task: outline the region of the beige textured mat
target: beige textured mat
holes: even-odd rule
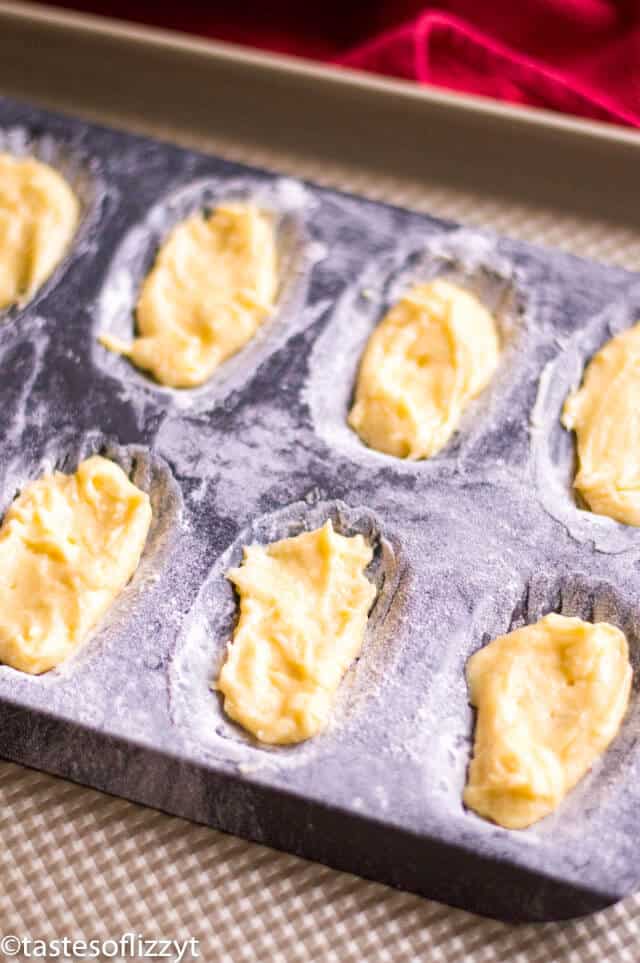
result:
[[[199,958],[209,963],[319,961],[330,963],[384,963],[417,960],[439,963],[549,963],[562,960],[568,963],[636,963],[640,955],[640,895],[584,920],[561,924],[510,926],[486,920],[273,851],[11,764],[0,763],[0,934],[37,939],[117,939],[129,930],[151,939],[199,940]]]
[[[312,864],[7,763],[0,763],[0,934],[48,940],[59,938],[116,939],[130,930],[151,939],[198,940],[199,958],[207,963],[319,961],[330,963],[402,963],[412,960],[439,963],[637,963],[640,959],[640,895],[584,920],[561,924],[510,926],[486,920]],[[218,141],[181,138],[182,142],[385,200],[447,216],[631,268],[640,267],[640,232],[498,201],[380,176],[373,182],[360,172],[337,166],[335,171],[265,150]],[[175,139],[173,131],[147,128],[146,132]],[[123,124],[123,117],[99,115],[99,120]]]

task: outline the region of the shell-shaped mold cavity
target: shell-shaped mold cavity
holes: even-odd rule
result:
[[[60,262],[28,302],[10,306],[0,311],[0,325],[14,320],[28,310],[33,311],[62,280],[71,264],[90,249],[98,223],[102,221],[104,205],[108,198],[109,192],[100,170],[99,161],[73,140],[62,140],[52,134],[38,132],[25,127],[15,126],[0,129],[0,153],[7,153],[16,157],[31,157],[54,168],[66,181],[74,192],[80,204],[79,221],[73,238]]]
[[[90,635],[64,663],[40,676],[30,676],[0,664],[0,679],[9,676],[14,690],[22,686],[48,686],[64,682],[71,673],[75,674],[91,664],[102,651],[124,635],[129,617],[143,601],[146,589],[159,580],[175,533],[182,517],[182,495],[167,463],[144,446],[124,445],[97,432],[79,436],[69,432],[59,436],[46,448],[35,452],[25,445],[20,454],[0,466],[0,511],[4,514],[14,499],[27,484],[54,470],[70,474],[76,470],[80,462],[96,453],[111,459],[123,469],[133,483],[149,494],[152,508],[152,521],[137,571]]]
[[[495,240],[480,233],[461,229],[420,243],[413,236],[409,244],[403,244],[368,265],[360,276],[344,291],[313,350],[306,395],[316,431],[330,447],[369,467],[391,466],[398,471],[410,473],[449,473],[459,468],[466,449],[475,445],[499,411],[502,397],[515,386],[516,377],[512,360],[520,349],[525,326],[523,301],[517,286],[516,273],[508,261],[498,253]],[[353,403],[360,361],[370,336],[389,310],[413,284],[437,279],[447,280],[473,293],[495,318],[501,345],[501,361],[490,383],[464,412],[457,430],[443,449],[428,460],[409,461],[369,448],[346,421]]]
[[[210,407],[244,384],[267,357],[314,319],[304,310],[312,266],[322,255],[321,246],[311,240],[307,225],[314,203],[305,188],[299,182],[283,178],[274,181],[248,177],[239,179],[203,178],[176,190],[152,207],[143,221],[131,227],[122,240],[109,266],[96,306],[93,353],[95,363],[134,392],[152,392],[156,403],[197,409]],[[104,348],[97,340],[98,334],[109,334],[129,344],[136,335],[135,311],[142,283],[154,264],[159,249],[174,226],[197,212],[209,213],[223,202],[251,201],[274,218],[278,256],[279,287],[275,308],[246,346],[219,366],[205,384],[198,387],[176,389],[161,385],[148,373],[138,369],[125,358]]]
[[[365,508],[351,507],[341,502],[321,503],[311,506],[306,502],[299,502],[258,519],[238,536],[234,542],[215,562],[202,588],[176,645],[169,673],[171,717],[189,744],[207,756],[245,766],[285,766],[302,764],[313,754],[329,750],[335,740],[343,739],[351,724],[363,711],[367,701],[379,691],[398,655],[391,629],[398,608],[396,598],[402,575],[398,543],[372,512]],[[224,573],[241,562],[243,547],[250,544],[266,544],[319,528],[330,518],[337,532],[349,536],[361,533],[374,549],[374,557],[365,574],[376,585],[377,594],[370,612],[364,643],[359,657],[348,670],[338,690],[328,728],[309,742],[283,747],[262,745],[224,714],[222,696],[211,688],[224,662],[227,644],[232,638],[238,614],[237,595]]]
[[[640,320],[640,286],[635,286],[624,300],[612,305],[592,320],[588,327],[577,332],[564,343],[559,343],[556,355],[542,371],[530,426],[531,454],[536,493],[545,510],[565,527],[570,536],[577,542],[590,543],[601,553],[616,554],[637,548],[640,544],[640,531],[636,528],[590,511],[573,486],[578,465],[575,434],[563,427],[561,420],[563,407],[568,395],[582,383],[585,368],[594,355],[614,336]]]
[[[503,611],[485,612],[485,620],[476,619],[470,649],[464,655],[464,663],[476,651],[500,635],[533,623],[552,612],[593,622],[608,622],[620,628],[627,637],[633,673],[633,682],[629,706],[617,736],[591,769],[566,796],[555,812],[524,830],[517,830],[516,837],[534,841],[556,836],[584,838],[589,832],[589,821],[602,818],[603,812],[610,804],[616,811],[629,787],[637,784],[640,777],[640,759],[636,745],[640,714],[638,691],[640,687],[640,614],[636,601],[623,586],[619,587],[606,580],[577,572],[570,575],[536,575],[526,582],[514,604],[509,619],[505,623]],[[475,713],[467,706],[467,731],[456,733],[459,751],[456,761],[456,782],[460,813],[484,835],[511,833],[463,808],[462,795],[473,746]],[[459,680],[458,702],[468,699],[463,666]]]

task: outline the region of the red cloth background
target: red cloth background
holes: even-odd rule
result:
[[[165,4],[156,0],[87,0],[63,0],[62,5],[282,52],[286,52],[499,99],[549,108],[591,118],[640,127],[640,0],[375,0],[324,0],[314,3],[286,0],[199,2],[191,0]]]

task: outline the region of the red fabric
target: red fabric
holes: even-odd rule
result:
[[[482,94],[503,100],[540,106],[587,117],[640,127],[640,0],[393,0],[324,0],[310,5],[293,0],[197,2],[185,0],[179,4],[160,4],[152,0],[118,0],[114,2],[62,0],[66,5],[269,49],[296,54],[466,92]]]
[[[351,66],[505,100],[546,107],[587,117],[640,126],[640,2],[628,3],[601,0],[500,0],[482,4],[474,0],[453,0],[425,10],[407,24],[387,32],[346,55],[341,61]]]

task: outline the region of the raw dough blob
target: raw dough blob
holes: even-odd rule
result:
[[[62,260],[77,229],[80,208],[77,198],[63,177],[51,167],[32,158],[20,158],[0,153],[0,310],[16,303],[23,304],[29,300]]]
[[[626,638],[619,629],[607,623],[592,623],[551,613],[536,623],[501,636],[473,655],[466,666],[471,702],[477,709],[475,745],[463,802],[480,815],[510,829],[524,828],[551,813],[606,749],[618,731],[628,704],[632,676]]]
[[[226,574],[240,593],[240,617],[216,687],[225,696],[224,707],[228,715],[265,743],[280,744],[300,742],[317,734],[327,723],[335,693],[346,670],[361,650],[368,616],[377,589],[363,574],[372,557],[372,550],[362,536],[345,537],[335,532],[330,519],[322,528],[265,546],[245,546],[243,563]]]
[[[587,366],[582,386],[568,397],[564,406],[562,421],[565,427],[576,432],[579,462],[579,469],[573,484],[592,511],[630,525],[640,526],[640,323],[615,337],[596,354]]]
[[[440,451],[453,434],[468,403],[486,387],[498,365],[499,341],[493,317],[474,295],[443,279],[414,286],[389,311],[370,338],[361,361],[354,404],[347,420],[367,445],[388,454],[413,460],[428,458]]]
[[[131,483],[122,469],[111,461],[99,456],[93,456],[82,462],[74,475],[53,472],[29,484],[8,509],[0,531],[0,661],[24,672],[39,674],[57,666],[82,642],[135,572],[146,540],[151,518],[149,496]]]
[[[99,339],[105,347],[129,357],[135,365],[151,372],[158,382],[173,387],[192,387],[202,384],[223,361],[240,350],[253,336],[273,309],[278,285],[277,247],[272,219],[251,204],[236,203],[219,206],[209,218],[199,213],[178,224],[171,232],[159,252],[154,266],[144,282],[137,307],[138,335],[130,346],[110,335],[102,334]]]

